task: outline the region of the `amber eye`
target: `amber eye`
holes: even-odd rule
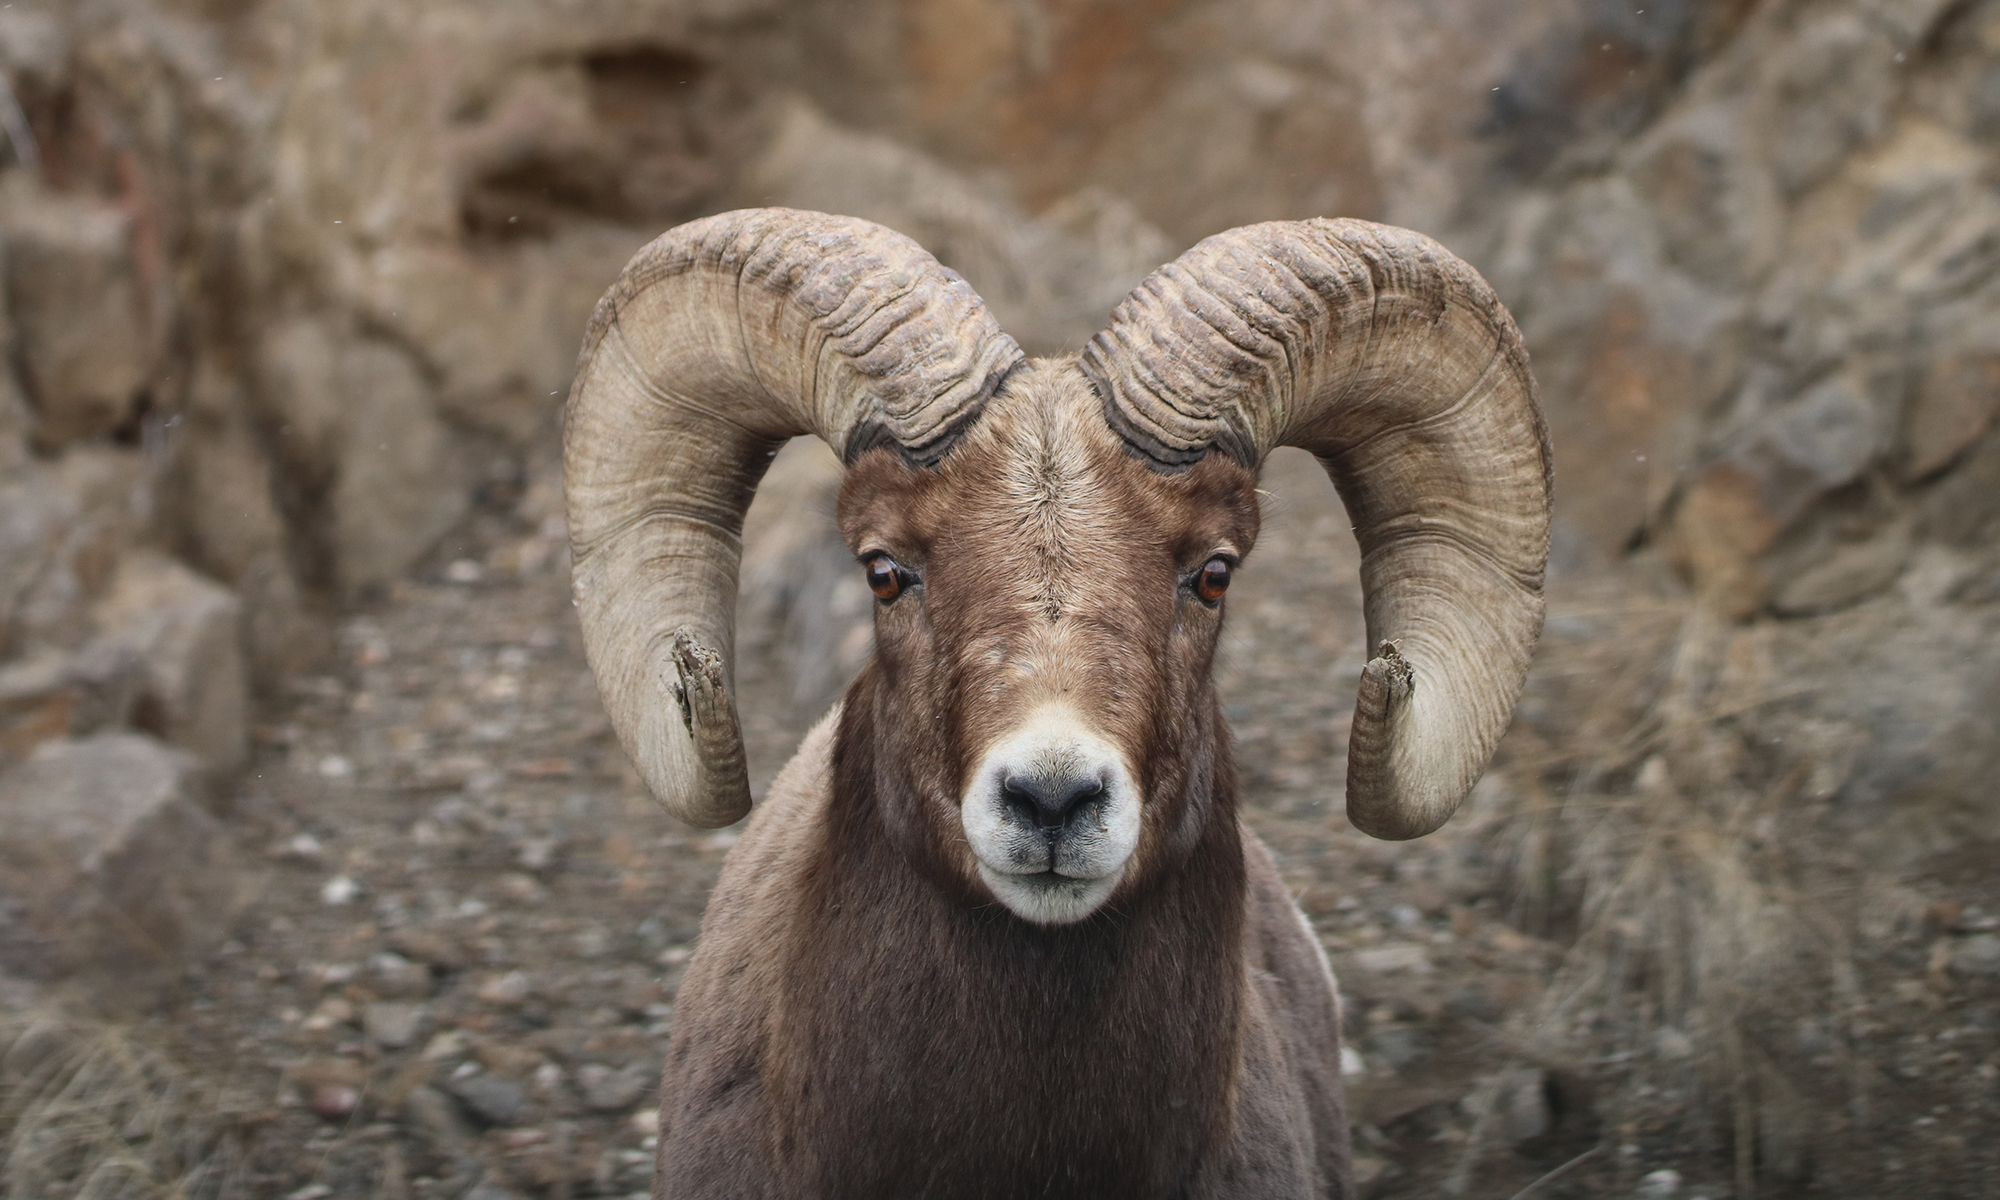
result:
[[[1201,569],[1195,580],[1194,586],[1197,597],[1209,604],[1215,604],[1220,600],[1229,586],[1232,568],[1229,562],[1218,557],[1209,560]]]
[[[875,596],[884,601],[891,601],[899,596],[904,586],[905,574],[890,557],[878,554],[868,559],[864,566],[868,586]]]

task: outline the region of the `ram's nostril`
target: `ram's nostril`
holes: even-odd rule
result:
[[[1061,832],[1078,809],[1105,794],[1105,783],[1101,777],[1093,776],[1023,774],[1006,776],[1001,783],[1002,800],[1012,815],[1052,836]]]

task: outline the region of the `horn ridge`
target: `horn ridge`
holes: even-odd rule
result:
[[[814,433],[845,455],[859,442],[891,445],[914,463],[932,467],[946,455],[1022,355],[970,286],[907,237],[866,221],[796,210],[753,208],[706,218],[671,229],[638,252],[598,304],[586,331],[565,422],[565,482],[572,540],[574,588],[590,660],[615,730],[657,799],[682,820],[710,827],[734,822],[751,806],[733,694],[734,619],[742,517],[775,450],[789,437]]]
[[[1506,726],[1540,630],[1549,527],[1550,454],[1525,346],[1503,304],[1474,269],[1422,234],[1361,221],[1318,219],[1247,226],[1206,239],[1135,288],[1079,358],[1103,402],[1107,421],[1132,452],[1160,471],[1183,471],[1213,448],[1254,467],[1281,444],[1303,447],[1319,458],[1349,510],[1359,545],[1369,645],[1383,647],[1364,669],[1349,750],[1348,812],[1355,825],[1378,837],[1412,838],[1443,824],[1473,785]]]

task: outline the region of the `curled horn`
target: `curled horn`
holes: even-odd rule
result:
[[[1214,448],[1254,468],[1277,446],[1299,446],[1318,456],[1346,505],[1359,543],[1369,645],[1378,649],[1363,671],[1348,751],[1347,812],[1358,829],[1387,840],[1421,836],[1446,822],[1473,785],[1507,726],[1541,628],[1550,513],[1550,455],[1527,355],[1514,323],[1483,278],[1431,239],[1363,221],[1320,219],[1249,226],[1207,239],[1139,285],[1081,356],[1081,366],[1104,400],[1107,419],[1135,453],[1163,472],[1184,469]]]
[[[744,816],[751,804],[733,687],[733,637],[743,516],[772,455],[789,437],[816,433],[849,461],[867,449],[888,444],[917,465],[933,466],[945,456],[1022,355],[967,284],[908,238],[866,221],[781,209],[730,212],[676,227],[641,250],[600,302],[587,331],[565,417],[565,485],[574,563],[574,589],[588,656],[614,728],[656,797],[671,813],[697,826],[723,826]]]

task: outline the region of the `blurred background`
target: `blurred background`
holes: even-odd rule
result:
[[[1076,350],[1143,275],[1207,234],[1251,221],[1344,214],[1433,234],[1492,280],[1528,336],[1556,451],[1557,504],[1548,632],[1529,691],[1495,766],[1451,827],[1414,845],[1368,842],[1340,816],[1347,714],[1364,653],[1352,538],[1318,468],[1281,452],[1266,471],[1267,531],[1232,596],[1222,680],[1249,808],[1332,955],[1345,998],[1358,1173],[1364,1195],[1708,1197],[2000,1195],[2000,257],[2000,0],[123,0],[16,0],[0,14],[0,1197],[582,1197],[647,1193],[653,1087],[704,898],[733,835],[681,828],[650,805],[599,710],[568,605],[558,420],[585,318],[630,254],[668,225],[735,206],[779,204],[865,216],[906,232],[968,277],[1030,353]],[[738,674],[758,789],[869,654],[870,599],[830,523],[838,466],[817,443],[791,446],[750,516]]]

